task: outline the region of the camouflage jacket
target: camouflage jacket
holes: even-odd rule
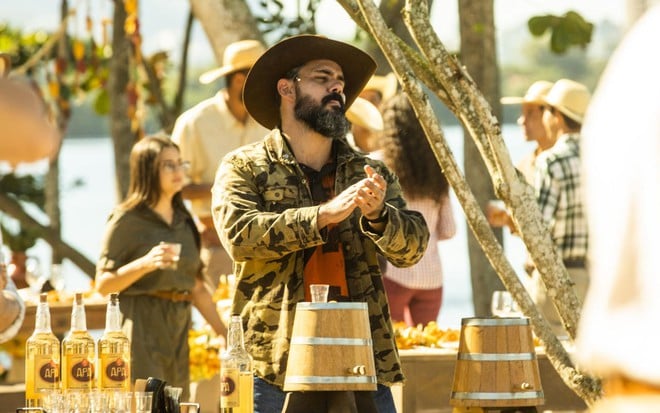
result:
[[[246,146],[227,155],[219,167],[212,191],[212,210],[216,229],[225,248],[233,259],[237,285],[232,307],[232,314],[241,314],[244,320],[246,348],[253,357],[256,375],[278,386],[283,385],[296,304],[304,300],[303,279],[303,250],[323,244],[325,231],[319,231],[317,224],[318,206],[313,203],[306,178],[278,129],[274,129],[261,142]],[[368,231],[358,208],[339,225],[344,254],[347,282],[351,301],[368,303],[377,376],[380,383],[389,384],[403,380],[385,293],[376,253],[381,252],[392,264],[401,267],[411,266],[421,259],[428,243],[429,233],[424,218],[416,211],[407,210],[397,178],[382,162],[367,158],[350,148],[346,142],[338,141],[335,188],[337,193],[366,177],[363,167],[368,162],[387,180],[386,206],[388,210],[388,221],[382,235]]]

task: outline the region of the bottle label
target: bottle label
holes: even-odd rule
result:
[[[94,365],[85,357],[73,355],[67,355],[68,361],[67,365],[70,366],[70,370],[66,373],[69,375],[69,388],[88,388],[94,377]]]
[[[40,390],[53,389],[58,387],[60,376],[60,367],[57,361],[48,356],[34,356],[34,368],[32,377],[34,390],[37,394]]]
[[[123,388],[128,377],[128,366],[127,364],[120,354],[106,354],[100,357],[100,366],[102,377],[102,382],[101,386],[104,388]]]
[[[45,358],[41,360],[38,360],[36,365],[39,366],[37,380],[42,383],[37,383],[37,388],[52,388],[54,384],[59,381],[59,372],[60,368],[59,364],[55,361],[49,358]]]
[[[220,404],[221,408],[232,408],[239,407],[239,370],[235,368],[221,368],[220,375]]]

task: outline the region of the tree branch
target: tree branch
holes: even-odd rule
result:
[[[49,243],[58,255],[69,259],[77,266],[88,276],[93,279],[95,274],[95,264],[61,239],[57,231],[36,221],[32,216],[25,212],[20,203],[3,193],[0,193],[0,210],[10,215],[20,221],[21,225],[26,228],[34,228],[41,232],[42,238]]]

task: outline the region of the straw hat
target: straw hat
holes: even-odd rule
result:
[[[549,105],[557,109],[564,115],[580,123],[582,123],[591,96],[586,86],[577,82],[567,79],[561,79],[556,82],[543,101]]]
[[[358,96],[346,112],[346,117],[351,123],[368,129],[374,132],[378,132],[382,131],[384,127],[382,115],[381,114],[377,107],[367,100]]]
[[[225,49],[223,55],[223,66],[211,70],[204,73],[199,77],[199,81],[203,84],[208,84],[223,76],[234,72],[251,68],[251,67],[261,54],[265,51],[265,47],[258,40],[243,40],[229,44]]]
[[[398,81],[394,73],[391,72],[384,76],[373,75],[367,83],[363,90],[374,90],[378,91],[381,95],[382,102],[384,102],[395,95],[397,91],[398,87]]]
[[[11,57],[9,54],[5,53],[0,53],[0,77],[4,77],[8,75],[11,70]]]
[[[533,83],[528,89],[523,97],[516,97],[512,96],[502,97],[500,100],[501,103],[506,105],[513,104],[531,103],[536,104],[543,104],[545,103],[544,99],[552,87],[554,83],[544,80],[540,80]]]
[[[285,76],[286,72],[313,60],[325,59],[333,61],[341,66],[345,80],[344,93],[346,98],[345,107],[350,107],[375,70],[377,64],[367,53],[349,44],[316,35],[298,35],[283,40],[269,48],[254,64],[247,77],[243,90],[244,103],[250,115],[262,125],[269,129],[276,127],[280,121],[279,101],[276,88],[277,81]]]

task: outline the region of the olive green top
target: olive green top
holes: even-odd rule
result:
[[[159,269],[147,274],[120,293],[120,308],[122,315],[122,328],[131,340],[132,379],[154,377],[167,381],[170,385],[187,387],[189,371],[188,363],[189,353],[187,337],[191,322],[191,307],[189,302],[176,302],[143,294],[158,291],[189,292],[193,289],[196,277],[201,277],[202,264],[199,257],[198,234],[191,217],[184,211],[176,210],[171,226],[148,207],[138,207],[127,211],[117,209],[110,215],[102,244],[101,255],[97,265],[97,271],[114,271],[126,264],[144,255],[161,241],[182,243],[181,255],[177,270]]]

